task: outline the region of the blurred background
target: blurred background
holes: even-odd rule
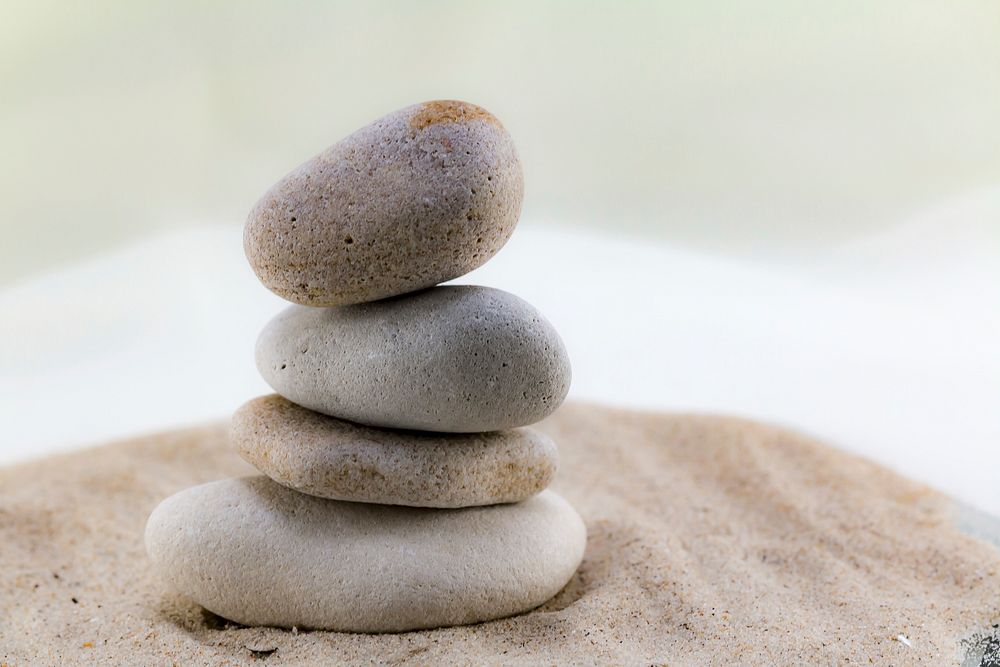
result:
[[[4,233],[0,280],[10,281],[186,221],[239,222],[264,188],[305,158],[379,115],[419,100],[454,97],[478,102],[498,114],[518,141],[527,175],[526,221],[548,215],[593,228],[738,253],[780,254],[838,243],[891,226],[928,204],[997,182],[1000,166],[1000,7],[991,2],[717,2],[302,2],[60,2],[8,0],[0,28],[1,142],[0,215]]]
[[[241,401],[268,390],[253,369],[253,339],[282,303],[257,284],[241,256],[240,225],[259,194],[291,168],[360,126],[401,106],[436,98],[468,99],[495,112],[515,138],[525,167],[526,197],[520,230],[496,259],[467,279],[515,291],[540,307],[563,333],[575,363],[574,398],[641,407],[733,413],[793,425],[1000,513],[1000,352],[1000,3],[982,1],[544,2],[84,2],[6,0],[0,9],[0,422],[6,424],[0,462],[140,432],[226,416]]]

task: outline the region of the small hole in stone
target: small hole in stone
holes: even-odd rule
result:
[[[353,244],[353,239],[351,236],[347,236],[344,240],[345,244]]]

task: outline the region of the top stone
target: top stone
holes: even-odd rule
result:
[[[483,108],[461,101],[433,101],[398,110],[355,132],[294,170],[269,190],[251,211],[245,228],[244,245],[249,262],[265,286],[287,300],[309,306],[338,306],[372,301],[429,287],[463,275],[488,261],[509,239],[520,213],[523,190],[522,169],[511,138],[497,119]]]

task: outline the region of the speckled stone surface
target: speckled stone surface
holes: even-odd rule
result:
[[[582,559],[586,538],[584,523],[568,503],[549,490],[523,502],[482,508],[432,509],[344,502],[314,497],[285,488],[264,476],[223,480],[187,489],[163,501],[151,514],[146,531],[146,547],[155,567],[171,586],[223,617],[243,624],[369,632],[389,632],[472,623],[507,616],[536,607],[553,596],[569,581]]]
[[[475,434],[440,434],[424,432],[376,429],[333,418],[302,408],[275,394],[250,401],[234,413],[230,430],[232,444],[244,459],[279,484],[313,495],[341,500],[411,506],[451,508],[514,502],[527,499],[546,488],[556,472],[558,459],[556,447],[551,439],[537,431],[526,428]]]
[[[505,429],[531,424],[547,416],[564,400],[570,384],[571,370],[566,350],[557,333],[537,310],[518,297],[497,289],[475,286],[443,286],[379,302],[327,309],[293,306],[284,310],[265,327],[258,340],[256,354],[258,370],[275,391],[296,404],[336,417],[373,426],[451,432],[475,432]]]
[[[499,121],[483,108],[460,101],[435,101],[404,108],[371,123],[300,166],[271,188],[254,207],[245,226],[244,247],[252,268],[267,287],[287,300],[306,305],[327,306],[366,302],[428,287],[461,276],[488,261],[509,239],[520,213],[523,191],[522,170],[513,142]]]

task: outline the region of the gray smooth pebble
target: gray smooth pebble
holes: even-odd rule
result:
[[[497,289],[477,286],[444,286],[368,304],[322,309],[294,306],[285,309],[266,326],[257,342],[256,359],[259,372],[278,394],[297,404],[324,414],[372,426],[450,432],[476,432],[506,429],[536,423],[554,411],[564,399],[570,386],[571,370],[565,347],[554,329],[537,310],[518,297]]]
[[[485,109],[465,102],[444,100],[414,105],[392,113],[355,132],[297,168],[270,189],[254,207],[245,225],[244,248],[251,265],[263,284],[288,301],[313,306],[334,306],[371,301],[429,287],[460,276],[485,263],[508,241],[520,215],[523,191],[523,172],[513,142],[501,123]]]
[[[431,509],[365,504],[323,499],[290,490],[263,476],[218,481],[190,488],[164,500],[152,513],[146,526],[145,545],[155,568],[172,588],[220,616],[244,625],[309,628],[361,632],[394,632],[480,622],[530,610],[552,597],[567,583],[582,560],[587,534],[581,518],[565,500],[548,490],[520,503],[461,509]]]

